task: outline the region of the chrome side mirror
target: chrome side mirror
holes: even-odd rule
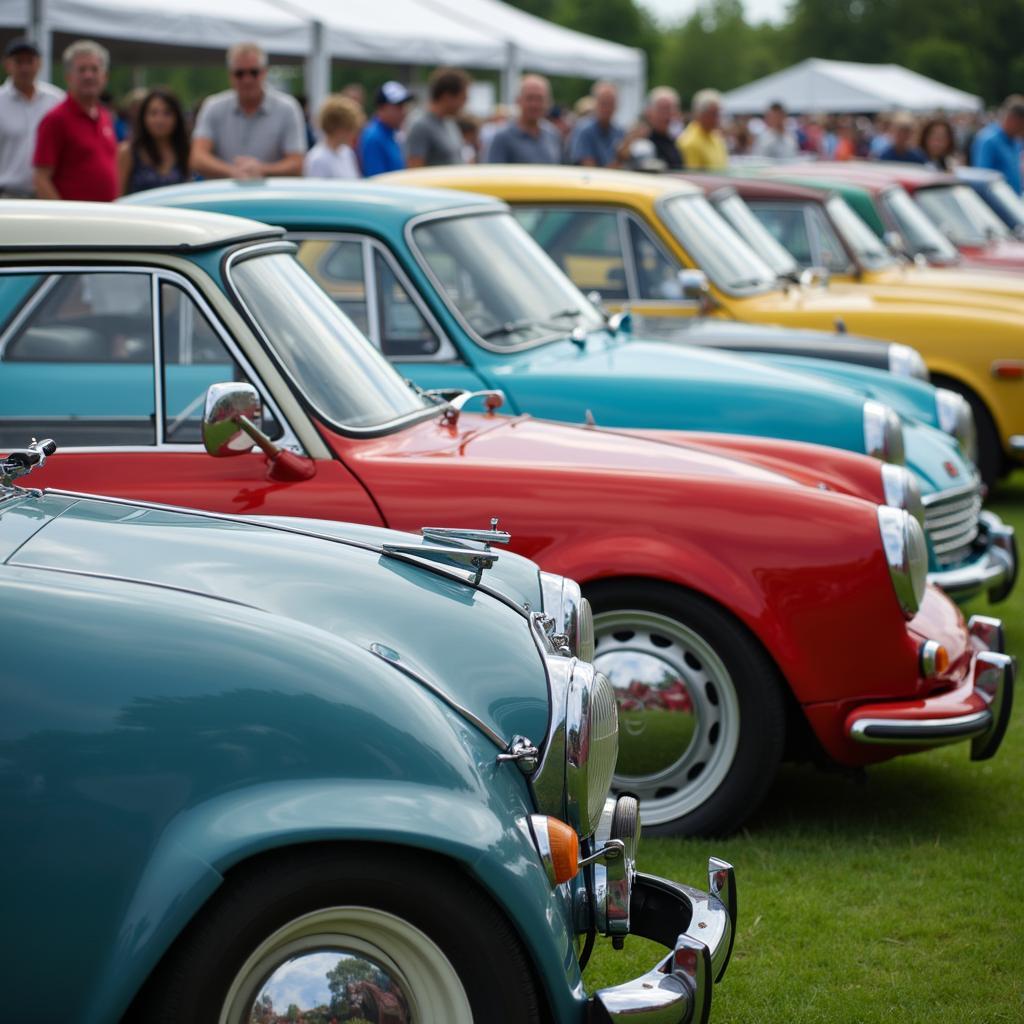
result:
[[[704,271],[696,269],[683,269],[678,272],[678,279],[682,292],[682,298],[687,301],[702,303],[706,301],[709,295],[709,287],[707,275]]]
[[[891,230],[884,232],[882,239],[885,245],[892,250],[902,255],[906,255],[907,252],[903,237],[899,232]]]
[[[230,382],[211,385],[207,390],[202,423],[202,437],[207,453],[215,457],[229,457],[248,453],[262,438],[262,403],[257,390],[249,383]]]
[[[800,274],[799,283],[808,288],[820,287],[824,288],[828,285],[830,278],[830,272],[826,267],[820,266],[813,266],[803,269]]]

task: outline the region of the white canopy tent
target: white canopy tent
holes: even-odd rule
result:
[[[811,58],[726,93],[723,97],[724,111],[734,114],[761,114],[772,102],[779,101],[792,113],[873,113],[885,110],[934,111],[974,111],[984,106],[981,98],[948,86],[898,65],[890,64],[867,64]]]
[[[557,26],[495,0],[275,0],[105,0],[0,0],[0,26],[29,31],[47,52],[54,32],[131,43],[134,59],[143,60],[157,48],[182,47],[196,51],[222,51],[239,40],[256,40],[275,58],[306,60],[306,90],[314,106],[329,88],[331,59],[418,65],[443,64],[502,71],[503,99],[511,101],[519,75],[525,71],[614,79],[621,88],[621,115],[628,120],[639,112],[647,77],[643,52]]]

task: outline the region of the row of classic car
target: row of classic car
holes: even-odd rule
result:
[[[40,639],[7,659],[3,700],[5,812],[13,826],[11,927],[25,938],[13,968],[28,983],[13,995],[15,1012],[39,1019],[40,904],[71,906],[73,1019],[271,1021],[291,1002],[314,1019],[705,1021],[731,950],[737,911],[732,868],[712,857],[706,893],[636,871],[640,821],[655,831],[708,834],[734,829],[759,802],[783,757],[814,757],[852,766],[963,739],[976,759],[996,753],[1010,713],[1014,675],[997,618],[964,619],[948,595],[1006,597],[1017,575],[1014,533],[981,507],[970,407],[923,382],[914,351],[842,336],[854,365],[826,355],[832,337],[708,329],[705,348],[636,338],[627,315],[610,316],[586,298],[497,201],[422,189],[267,184],[165,190],[147,198],[178,209],[3,204],[0,285],[0,591],[11,628]],[[645,976],[587,996],[580,976],[595,934],[652,937],[670,950]],[[80,836],[73,864],[63,853],[67,835]],[[757,364],[714,348],[759,351]],[[183,209],[246,213],[265,223]],[[15,485],[30,470],[40,493]]]

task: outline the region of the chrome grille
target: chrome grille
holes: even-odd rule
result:
[[[616,696],[613,686],[603,673],[595,673],[590,708],[591,712],[590,733],[590,757],[588,805],[589,820],[596,824],[600,819],[613,777],[618,754],[618,714]]]
[[[979,533],[979,519],[982,503],[978,484],[968,487],[924,497],[925,513],[925,530],[937,563],[943,568],[960,563],[970,555],[973,545]]]

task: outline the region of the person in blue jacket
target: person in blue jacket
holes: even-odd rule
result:
[[[396,136],[406,118],[409,103],[414,99],[413,94],[402,84],[394,80],[385,82],[377,91],[374,114],[361,134],[359,144],[359,157],[363,175],[367,177],[405,168],[405,164],[400,145]]]
[[[1021,159],[1024,146],[1024,96],[1012,95],[1004,102],[997,120],[978,132],[971,145],[970,157],[972,166],[1000,171],[1018,195],[1022,193]]]

